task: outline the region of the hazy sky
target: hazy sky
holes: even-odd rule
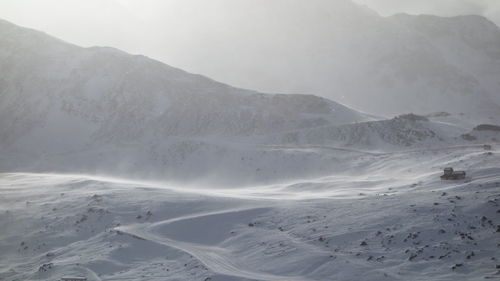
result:
[[[262,15],[262,7],[272,6],[271,0],[42,0],[0,0],[0,17],[16,24],[41,30],[67,41],[82,46],[112,46],[136,54],[143,54],[191,72],[204,74],[225,82],[233,82],[229,76],[220,77],[211,73],[226,73],[223,75],[232,75],[229,69],[213,69],[221,66],[204,63],[204,46],[218,46],[231,39],[207,35],[206,30],[210,30],[211,34],[223,34],[234,26],[227,24],[240,19],[242,14],[251,19],[265,16],[272,21],[272,12]],[[449,16],[464,14],[478,14],[486,16],[500,25],[500,0],[356,0],[385,16],[400,12],[416,14],[422,13]],[[253,22],[239,22],[238,28],[244,33],[246,24],[249,31]],[[303,0],[304,8],[310,7],[310,0]],[[310,23],[312,27],[316,23]]]
[[[355,0],[356,2],[365,4],[378,12],[382,15],[390,15],[396,13],[403,12],[413,14],[430,14],[444,16],[450,16],[466,14],[473,14],[482,15],[486,17],[500,25],[500,1],[496,0]]]

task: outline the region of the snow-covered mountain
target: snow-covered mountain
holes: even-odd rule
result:
[[[51,125],[62,127],[73,122],[79,122],[81,133],[92,135],[92,139],[118,139],[122,141],[152,132],[159,136],[248,135],[329,124],[341,124],[364,120],[368,117],[329,100],[313,96],[296,95],[267,95],[231,87],[198,75],[190,74],[142,56],[134,56],[109,48],[91,48],[85,49],[70,45],[38,32],[14,26],[3,21],[0,26],[0,57],[2,117],[2,142],[16,140],[34,126],[41,127],[45,126],[44,131],[56,130]]]
[[[475,87],[483,90],[488,93],[493,101],[500,105],[500,82],[498,78],[500,75],[500,28],[482,16],[462,16],[447,18],[426,15],[412,16],[401,14],[391,18],[399,23],[428,40],[450,66],[462,72],[464,76],[469,76],[471,80],[475,80]]]
[[[403,150],[411,148],[424,147],[430,148],[460,142],[456,140],[460,134],[465,132],[464,128],[455,125],[444,123],[432,122],[425,117],[412,114],[403,115],[387,120],[371,121],[345,125],[333,126],[326,126],[319,128],[314,128],[292,131],[272,136],[270,140],[282,144],[305,146],[303,145],[323,145],[359,149],[367,151],[386,151]]]
[[[59,168],[67,166],[61,162],[52,165],[50,159],[56,156],[60,156],[70,162],[86,166],[95,161],[77,154],[83,151],[89,154],[105,151],[113,163],[106,163],[107,167],[116,167],[135,159],[150,160],[168,158],[169,163],[173,161],[169,151],[183,153],[179,146],[191,151],[201,145],[197,138],[203,138],[202,143],[211,138],[227,140],[231,138],[252,136],[327,125],[345,124],[373,119],[371,117],[324,98],[308,95],[264,94],[252,91],[234,88],[198,75],[188,73],[142,56],[133,56],[111,48],[82,48],[66,43],[42,33],[24,28],[2,21],[0,25],[0,71],[2,75],[0,83],[0,148],[4,156],[9,155],[16,160],[3,161],[2,166],[31,167],[40,161],[41,166]],[[120,151],[113,155],[103,148]]]
[[[366,7],[357,5],[348,0],[313,0],[306,5],[300,0],[276,0],[260,7],[253,2],[231,6],[230,12],[239,14],[230,18],[233,28],[226,30],[215,30],[206,37],[220,37],[233,39],[222,44],[204,46],[203,55],[207,56],[206,66],[216,65],[221,69],[233,68],[232,74],[214,72],[207,67],[201,71],[234,84],[256,89],[287,92],[314,93],[346,104],[364,111],[387,116],[412,112],[419,114],[447,111],[464,119],[476,122],[500,122],[500,29],[486,18],[478,16],[466,16],[450,17],[400,15],[381,17]],[[228,52],[231,56],[222,56]],[[245,13],[249,9],[252,13]],[[251,80],[244,78],[251,76]]]
[[[156,281],[325,281],[330,280],[363,281],[444,280],[448,281],[490,279],[499,278],[500,186],[500,126],[479,124],[442,111],[425,116],[409,114],[383,119],[359,112],[327,99],[309,95],[266,94],[232,87],[201,76],[188,73],[142,56],[135,56],[110,48],[80,48],[38,32],[0,21],[0,281],[59,280],[72,275],[91,281],[118,280]],[[466,171],[465,180],[441,180],[440,176],[445,166]],[[468,105],[484,116],[485,102],[494,106],[488,96],[477,92],[478,103]],[[373,23],[353,21],[349,24],[369,25]],[[362,14],[377,18],[366,9]],[[359,10],[350,4],[343,8]]]
[[[424,146],[432,147],[469,142],[461,137],[467,130],[457,126],[439,122],[433,122],[413,114],[389,120],[380,120],[327,99],[310,95],[266,94],[235,88],[198,75],[194,75],[142,56],[135,56],[110,48],[81,48],[61,41],[40,32],[24,28],[2,21],[0,25],[0,101],[0,170],[102,174],[163,180],[212,182],[220,184],[241,184],[264,183],[323,176],[350,169],[350,163],[363,151],[377,152],[411,149]],[[336,154],[324,152],[339,148]]]

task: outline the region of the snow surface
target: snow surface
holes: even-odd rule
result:
[[[368,155],[352,166],[361,168],[344,174],[280,185],[226,188],[182,186],[159,182],[137,182],[121,179],[80,175],[5,173],[0,176],[0,280],[52,280],[69,275],[85,276],[91,280],[440,280],[481,280],[498,277],[499,254],[500,154],[497,150],[487,153],[479,146],[446,149],[399,152],[375,156]],[[467,170],[468,178],[464,181],[441,181],[438,176],[445,165]]]

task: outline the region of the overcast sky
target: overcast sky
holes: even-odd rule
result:
[[[246,18],[258,18],[264,7],[272,6],[271,0],[0,0],[0,17],[19,25],[41,30],[69,42],[82,46],[112,46],[134,54],[143,54],[188,71],[207,75],[225,82],[234,81],[210,73],[223,73],[230,76],[230,69],[208,69],[219,67],[213,64],[203,64],[203,46],[223,44],[227,38],[214,38],[207,35],[205,30],[222,34],[229,29],[236,27],[227,24],[238,20],[244,12]],[[483,15],[500,25],[500,0],[355,0],[385,16],[401,12],[416,14],[431,14],[443,16],[450,16],[466,14],[478,14]],[[244,34],[245,24],[252,25],[252,21],[238,26]],[[303,0],[304,8],[310,6],[310,0]],[[266,16],[273,18],[270,11]]]

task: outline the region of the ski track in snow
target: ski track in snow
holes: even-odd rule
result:
[[[115,228],[125,233],[163,245],[176,248],[191,254],[216,273],[226,275],[250,279],[274,281],[282,281],[286,280],[295,281],[302,281],[307,280],[302,278],[290,276],[281,276],[263,273],[246,268],[243,261],[237,262],[233,261],[227,254],[225,249],[215,246],[204,246],[197,244],[173,240],[163,236],[156,235],[154,230],[156,226],[164,226],[170,223],[190,219],[231,213],[235,213],[248,211],[256,209],[247,209],[245,210],[238,209],[206,214],[191,215],[184,217],[155,223],[148,226],[140,225],[134,225]]]

